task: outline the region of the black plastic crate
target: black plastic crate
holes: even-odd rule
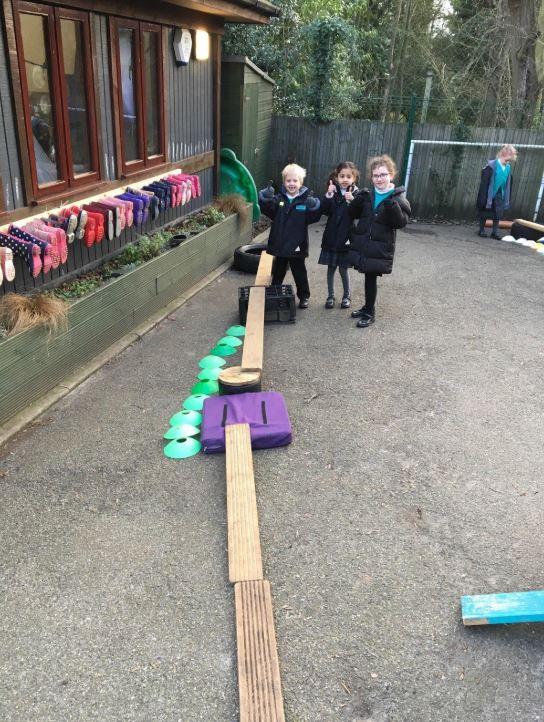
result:
[[[294,293],[291,285],[274,285],[266,287],[265,298],[265,322],[295,323],[296,318],[296,310]],[[239,318],[242,325],[246,323],[249,298],[249,294],[251,287],[239,287]]]

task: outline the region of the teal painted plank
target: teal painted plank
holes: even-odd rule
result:
[[[544,590],[524,592],[502,593],[482,595],[462,596],[461,601],[463,622],[465,625],[502,624],[528,622],[544,622]]]

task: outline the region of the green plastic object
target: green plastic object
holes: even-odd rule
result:
[[[226,335],[230,336],[241,337],[245,336],[246,332],[245,326],[241,325],[235,325],[230,327],[226,330]]]
[[[200,432],[199,428],[190,424],[184,423],[179,425],[171,426],[163,436],[164,439],[175,440],[187,437],[197,436]]]
[[[203,406],[204,402],[209,396],[205,394],[194,394],[189,396],[184,400],[182,405],[184,409],[196,411],[202,411]]]
[[[222,371],[222,368],[218,367],[216,368],[208,369],[204,369],[198,373],[197,378],[201,381],[217,381]]]
[[[219,385],[217,381],[212,380],[208,381],[201,381],[195,384],[191,389],[192,394],[197,394],[215,395],[219,393]]]
[[[244,343],[238,337],[234,336],[225,336],[218,341],[218,345],[229,345],[236,349]]]
[[[201,369],[209,369],[221,367],[226,364],[226,360],[218,356],[213,355],[209,355],[202,358],[198,363],[198,364]]]
[[[196,439],[192,437],[186,437],[184,438],[176,439],[169,442],[163,449],[165,456],[175,459],[181,459],[193,456],[199,453],[201,449],[201,443]]]
[[[169,422],[172,427],[181,425],[182,424],[189,424],[195,426],[199,426],[202,421],[202,414],[197,411],[193,410],[186,409],[176,413],[170,418]]]
[[[219,195],[225,195],[235,193],[239,194],[245,198],[248,202],[253,204],[253,221],[257,221],[261,215],[259,207],[257,189],[253,178],[250,172],[246,166],[238,160],[234,152],[228,148],[222,148],[220,154]]]
[[[227,344],[222,344],[218,343],[211,351],[211,354],[222,357],[225,356],[229,356],[235,354],[238,350]]]

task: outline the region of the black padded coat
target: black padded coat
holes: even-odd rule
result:
[[[399,187],[376,208],[373,207],[374,201],[374,190],[364,189],[360,191],[349,206],[349,213],[352,218],[359,218],[357,225],[352,231],[348,255],[351,265],[360,272],[365,273],[388,274],[392,272],[396,238],[396,230],[405,227],[411,215],[410,205],[405,195],[405,187]]]
[[[259,204],[261,211],[273,221],[268,240],[268,253],[274,256],[283,257],[308,257],[308,225],[318,221],[321,215],[320,203],[318,199],[310,195],[310,191],[303,185],[297,197],[290,201],[283,190],[278,194],[269,196],[263,191],[259,192]]]
[[[322,213],[328,216],[327,221],[323,235],[321,247],[325,250],[340,253],[347,253],[349,248],[346,244],[350,237],[350,232],[354,222],[352,217],[348,214],[348,204],[338,187],[332,198],[324,196],[321,202],[321,207]],[[353,187],[352,194],[355,196],[358,191],[357,187]]]

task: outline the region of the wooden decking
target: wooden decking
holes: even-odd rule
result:
[[[236,626],[237,639],[240,712],[240,722],[285,722],[278,657],[277,652],[270,585],[267,580],[249,582],[239,582],[235,586]]]
[[[235,424],[225,426],[228,536],[228,552],[229,578],[231,582],[258,580],[262,580],[263,575],[253,465],[249,424]]]

